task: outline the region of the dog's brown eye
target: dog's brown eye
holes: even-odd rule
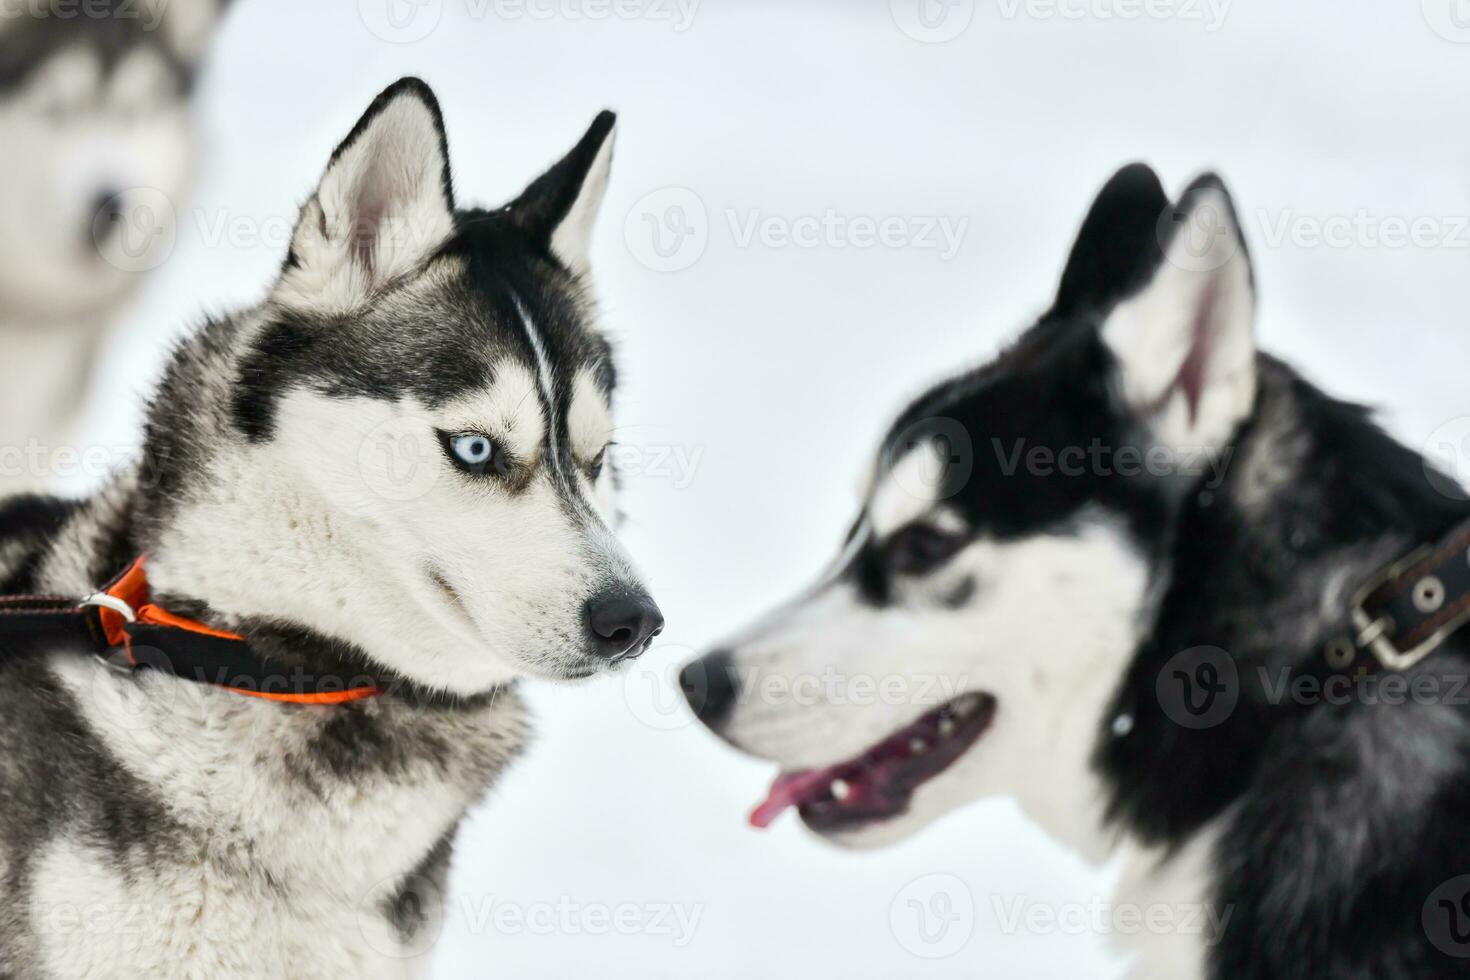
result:
[[[940,567],[963,548],[966,540],[962,535],[946,532],[928,523],[915,523],[900,529],[891,536],[884,549],[885,561],[890,573],[910,575],[924,574]]]

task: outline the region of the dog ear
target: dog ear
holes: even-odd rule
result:
[[[1209,174],[1192,183],[1176,205],[1165,209],[1156,222],[1158,249],[1163,253],[1140,288],[1114,306],[1102,325],[1102,338],[1119,362],[1123,400],[1165,445],[1207,447],[1221,445],[1251,410],[1255,394],[1254,285],[1250,260],[1230,196],[1220,179]]]
[[[161,36],[175,57],[192,71],[197,69],[206,52],[209,43],[230,0],[139,0],[139,10],[134,16],[140,17],[145,31],[152,31],[162,25]],[[115,5],[113,16],[124,16],[125,5]]]
[[[333,154],[315,192],[302,208],[287,257],[284,284],[307,302],[347,310],[361,304],[379,289],[417,265],[450,235],[453,229],[453,200],[442,114],[430,88],[417,78],[402,78],[379,95]]]
[[[592,229],[606,190],[615,137],[616,115],[605,110],[597,116],[584,136],[570,152],[532,183],[508,208],[514,221],[547,247],[575,275],[586,275]]]
[[[1142,285],[1163,255],[1157,233],[1160,217],[1171,205],[1155,172],[1143,163],[1133,163],[1117,171],[1098,193],[1079,231],[1062,276],[1054,311],[1066,315],[1090,312],[1104,312]]]

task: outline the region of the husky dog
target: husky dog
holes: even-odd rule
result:
[[[102,658],[61,651],[14,659],[0,673],[0,974],[28,977],[397,977],[418,974],[458,823],[521,748],[528,724],[513,683],[522,676],[560,681],[591,676],[643,651],[663,620],[610,529],[613,472],[603,469],[614,375],[609,345],[596,328],[588,277],[588,239],[607,183],[615,117],[603,112],[575,148],[502,209],[455,209],[441,112],[428,86],[405,78],[380,95],[335,153],[301,213],[279,278],[260,307],[209,324],[177,350],[149,410],[143,463],[81,503],[22,497],[0,512],[0,592],[83,595],[145,553],[152,603],[246,640],[272,662],[324,675],[366,675],[390,693],[336,705],[284,704],[153,670],[118,672]]]
[[[207,38],[219,14],[217,0],[18,0],[0,6],[0,151],[6,174],[0,185],[0,367],[0,488],[9,491],[46,482],[34,449],[64,440],[77,420],[102,332],[172,239],[169,209],[185,192],[193,167],[195,137],[186,102]]]
[[[861,513],[832,569],[810,590],[686,668],[681,680],[697,716],[730,745],[779,764],[782,773],[752,821],[763,826],[789,806],[815,834],[853,848],[892,843],[979,796],[1008,795],[1052,834],[1095,860],[1121,852],[1125,869],[1117,899],[1138,908],[1165,907],[1195,924],[1136,943],[1133,976],[1165,978],[1414,978],[1470,975],[1470,935],[1444,936],[1437,916],[1470,910],[1470,844],[1470,721],[1460,698],[1469,647],[1462,633],[1400,675],[1334,675],[1357,655],[1350,609],[1356,589],[1401,555],[1444,536],[1470,513],[1450,481],[1376,427],[1362,408],[1332,399],[1253,345],[1253,271],[1228,193],[1216,177],[1201,178],[1171,204],[1152,170],[1134,164],[1108,182],[1085,220],[1050,310],[992,362],[932,388],[899,416],[878,454]],[[1312,679],[1348,681],[1347,696],[1312,696]],[[1389,697],[1394,679],[1441,695]]]

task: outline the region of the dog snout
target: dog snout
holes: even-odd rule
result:
[[[92,240],[100,242],[110,238],[115,234],[124,216],[124,205],[121,191],[111,187],[102,187],[94,192],[89,203],[87,230]]]
[[[733,657],[729,651],[719,650],[687,664],[680,673],[680,688],[698,720],[713,730],[727,718],[734,706],[738,690]]]
[[[614,663],[639,656],[663,629],[664,618],[659,608],[650,596],[641,592],[618,591],[595,596],[586,602],[585,615],[588,632],[594,652]]]

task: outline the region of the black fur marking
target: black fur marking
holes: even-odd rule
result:
[[[1400,537],[1409,541],[1435,541],[1466,515],[1463,506],[1434,492],[1426,479],[1424,460],[1373,426],[1362,408],[1331,400],[1282,365],[1263,356],[1257,418],[1279,400],[1290,401],[1309,448],[1297,465],[1303,478],[1291,496],[1271,500],[1270,509],[1248,517],[1229,502],[1252,491],[1241,484],[1250,474],[1242,468],[1231,468],[1219,494],[1226,499],[1201,507],[1197,496],[1190,496],[1178,517],[1170,559],[1171,581],[1149,640],[1139,650],[1120,697],[1131,698],[1135,714],[1134,736],[1105,743],[1098,762],[1119,782],[1111,814],[1150,841],[1169,842],[1193,833],[1241,795],[1256,773],[1277,726],[1293,721],[1290,707],[1269,704],[1250,666],[1307,661],[1319,652],[1314,646],[1283,650],[1274,632],[1262,630],[1260,621],[1302,588],[1298,578],[1304,565],[1342,550]],[[1184,729],[1165,718],[1153,688],[1160,669],[1173,654],[1197,645],[1221,646],[1241,665],[1242,699],[1229,723],[1201,730]],[[1237,455],[1250,453],[1259,423],[1249,423],[1237,439]],[[1348,633],[1347,608],[1342,608],[1340,633]],[[1168,774],[1164,779],[1147,779],[1149,773]]]
[[[1068,524],[1084,507],[1101,506],[1116,513],[1146,541],[1165,512],[1164,496],[1154,480],[1118,478],[1083,454],[1078,472],[1065,472],[1053,465],[1044,470],[1032,465],[1030,451],[1043,448],[1056,456],[1062,449],[1099,447],[1114,457],[1121,451],[1143,453],[1149,446],[1134,421],[1118,412],[1114,391],[1115,363],[1089,319],[1069,320],[1054,313],[1047,316],[995,362],[933,388],[902,413],[885,440],[885,458],[893,463],[914,445],[914,434],[928,432],[934,419],[956,424],[969,435],[970,445],[953,449],[954,465],[966,466],[968,475],[956,492],[941,502],[964,518],[973,531],[1005,542]]]
[[[944,598],[944,604],[951,609],[960,609],[969,604],[976,594],[978,587],[977,579],[972,575],[968,575]]]
[[[1066,316],[1106,310],[1141,287],[1164,256],[1159,238],[1160,224],[1171,205],[1155,172],[1144,164],[1136,163],[1119,170],[1104,186],[1083,222],[1065,268],[1055,305],[1055,314]]]
[[[604,110],[596,117],[586,133],[574,148],[529,186],[508,208],[515,221],[534,238],[548,245],[557,227],[566,217],[581,191],[591,166],[614,128],[617,119],[613,112]]]
[[[947,447],[952,464],[964,467],[967,475],[943,504],[964,519],[972,534],[1004,541],[1071,530],[1083,509],[1099,508],[1115,516],[1131,531],[1144,552],[1157,552],[1162,544],[1159,533],[1169,506],[1169,495],[1159,480],[1143,475],[1121,478],[1106,465],[1094,466],[1088,451],[1100,446],[1109,461],[1129,452],[1141,459],[1150,445],[1134,421],[1119,411],[1114,393],[1115,361],[1098,334],[1093,317],[1068,318],[1053,311],[994,362],[929,390],[902,413],[885,440],[883,457],[890,466],[918,443],[929,442],[931,432],[957,426],[969,435],[969,446]],[[877,541],[868,541],[846,571],[864,601],[880,607],[892,599]],[[1063,472],[1054,464],[1048,471],[1031,465],[1029,454],[1036,448],[1058,454],[1065,449],[1081,453],[1080,470]]]
[[[79,505],[79,501],[36,495],[23,495],[0,500],[0,548],[19,547],[22,555],[0,565],[0,595],[24,594],[33,591],[36,572],[45,553],[45,545],[61,528],[69,517],[75,513]]]
[[[120,766],[81,719],[79,706],[39,661],[9,661],[0,666],[0,748],[7,762],[0,766],[0,799],[4,800],[4,820],[0,822],[0,846],[9,861],[0,889],[8,897],[29,895],[35,860],[45,853],[45,843],[61,833],[94,846],[124,879],[147,874],[162,861],[172,860],[194,843],[154,794]],[[0,964],[22,976],[36,975],[26,966],[38,937],[28,916],[33,910],[21,904],[12,910],[0,911]]]
[[[105,77],[110,77],[126,57],[136,51],[150,49],[156,52],[170,69],[176,89],[173,94],[182,99],[192,89],[198,67],[167,44],[168,30],[149,28],[151,18],[136,0],[87,0],[87,15],[61,16],[16,14],[27,5],[18,4],[0,11],[7,23],[0,37],[0,100],[27,84],[33,72],[57,54],[68,49],[83,49],[98,56]]]
[[[442,837],[387,902],[385,913],[401,941],[409,944],[416,936],[418,931],[437,919],[442,913],[442,908],[435,908],[444,898],[457,828]]]
[[[261,442],[268,439],[273,429],[276,399],[291,381],[291,368],[307,363],[318,347],[317,341],[328,327],[322,325],[314,328],[295,316],[285,316],[262,331],[249,354],[241,362],[232,400],[232,414],[235,426],[253,442]]]
[[[507,355],[535,371],[536,358],[522,327],[514,299],[519,298],[548,350],[546,355],[560,367],[556,394],[563,419],[571,397],[571,381],[579,367],[587,367],[608,392],[615,379],[608,342],[590,331],[577,304],[570,279],[552,260],[546,244],[535,240],[503,213],[474,210],[456,214],[457,231],[430,262],[453,259],[463,262],[466,272],[447,285],[432,305],[397,303],[390,288],[374,306],[350,317],[334,318],[284,311],[254,339],[248,352],[240,359],[231,413],[234,426],[253,442],[271,437],[278,399],[293,387],[304,385],[328,396],[392,400],[411,394],[433,408],[489,384],[494,363]]]

